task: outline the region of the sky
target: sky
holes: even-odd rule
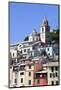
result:
[[[23,41],[25,37],[31,34],[33,29],[35,28],[37,32],[40,32],[40,27],[43,21],[44,17],[46,17],[49,23],[51,29],[55,29],[58,28],[59,24],[58,26],[58,6],[56,5],[52,5],[42,4],[38,4],[24,3],[18,3],[10,2],[9,5],[9,22],[10,36],[10,44],[18,43],[19,42]]]

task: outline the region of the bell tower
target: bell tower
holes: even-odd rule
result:
[[[48,23],[48,20],[45,18],[47,17],[45,17],[40,28],[40,36],[41,42],[45,43],[49,43],[50,41],[50,27]]]

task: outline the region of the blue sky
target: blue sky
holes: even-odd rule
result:
[[[23,41],[25,37],[31,33],[34,27],[35,29],[36,27],[36,31],[39,32],[40,31],[40,27],[45,16],[47,19],[48,19],[50,27],[53,29],[58,28],[58,6],[54,5],[50,5],[40,4],[35,4],[21,3],[15,3],[11,2],[9,5],[10,10],[9,14],[10,12],[10,18],[9,16],[10,20],[10,44],[12,44]]]

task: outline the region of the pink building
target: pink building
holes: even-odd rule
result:
[[[35,73],[34,82],[34,86],[43,86],[47,85],[47,72],[45,71],[40,71]]]

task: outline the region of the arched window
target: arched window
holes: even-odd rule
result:
[[[44,32],[44,28],[42,26],[42,34]]]

